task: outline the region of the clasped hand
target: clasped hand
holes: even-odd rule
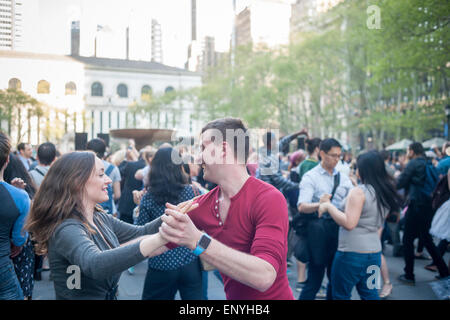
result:
[[[318,217],[320,218],[324,213],[328,212],[329,205],[331,205],[331,194],[323,194],[320,199],[319,202],[320,203],[318,211]]]
[[[186,247],[192,250],[196,248],[197,242],[200,238],[202,233],[197,229],[190,218],[187,213],[198,207],[198,204],[193,201],[198,197],[182,203],[176,206],[167,202],[165,213],[161,218],[163,222],[159,230],[160,235],[167,241]]]

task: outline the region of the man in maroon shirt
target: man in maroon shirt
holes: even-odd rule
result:
[[[240,119],[226,118],[210,122],[202,130],[201,140],[202,144],[202,158],[205,180],[218,184],[216,188],[196,200],[198,207],[184,215],[178,207],[167,204],[166,215],[162,217],[163,223],[160,229],[161,235],[170,242],[167,246],[171,248],[177,245],[188,247],[210,264],[219,270],[224,280],[224,287],[227,299],[241,299],[246,300],[271,299],[292,300],[293,295],[288,283],[286,258],[287,254],[288,212],[285,198],[276,188],[264,182],[249,176],[245,164],[248,158],[249,140],[247,130]]]

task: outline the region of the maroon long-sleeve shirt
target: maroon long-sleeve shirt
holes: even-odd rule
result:
[[[237,281],[222,273],[225,291],[227,299],[237,300],[257,300],[261,299],[274,300],[289,300],[294,299],[287,277],[287,257],[288,213],[287,204],[283,195],[274,187],[251,176],[236,195],[232,197],[228,214],[224,223],[220,220],[219,209],[219,200],[220,186],[217,187],[198,199],[199,207],[188,213],[197,228],[204,231],[213,238],[234,249],[261,258],[273,266],[277,274],[276,278],[272,286],[266,292],[261,292]]]

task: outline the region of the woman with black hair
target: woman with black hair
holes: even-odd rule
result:
[[[148,259],[148,267],[142,295],[142,300],[174,300],[176,292],[179,291],[182,300],[202,300],[202,271],[199,259],[188,248],[178,247],[159,256]],[[177,164],[172,159],[181,159],[180,155],[174,148],[162,148],[157,151],[153,159],[149,175],[149,186],[140,204],[137,224],[142,225],[163,215],[166,208],[165,203],[177,204],[195,198],[197,192],[189,182],[189,178],[182,168],[182,164]]]
[[[34,286],[34,276],[39,274],[36,265],[39,269],[42,261],[38,255],[37,257],[34,253],[32,241],[29,236],[25,243],[22,247],[17,247],[12,244],[12,254],[11,256],[16,274],[23,292],[24,298],[27,300],[31,300]],[[10,155],[9,162],[4,171],[4,179],[6,183],[22,188],[28,195],[31,201],[33,198],[37,189],[32,179],[21,160],[15,155],[11,153]],[[14,182],[20,179],[18,185]]]
[[[340,224],[338,250],[334,258],[331,273],[332,298],[350,300],[352,290],[355,285],[362,300],[379,300],[378,290],[380,278],[381,260],[381,243],[378,232],[383,226],[385,218],[390,211],[399,209],[400,199],[397,195],[393,178],[387,173],[383,159],[378,151],[370,151],[359,156],[357,160],[357,176],[362,183],[351,190],[346,201],[345,212],[340,211],[329,201],[329,197],[323,197],[319,209],[319,217],[327,211],[339,226]]]
[[[5,181],[9,183],[13,182],[14,179],[17,178],[21,179],[24,183],[24,189],[32,200],[37,190],[37,188],[28,172],[20,159],[15,155],[11,153],[8,165],[5,169],[4,176]]]

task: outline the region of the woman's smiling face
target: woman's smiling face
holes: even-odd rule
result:
[[[84,197],[87,201],[95,203],[101,203],[109,200],[107,188],[110,183],[113,181],[105,174],[105,170],[104,166],[103,161],[96,157],[95,160],[95,164],[94,169],[90,177],[86,183],[85,188],[85,192]]]

